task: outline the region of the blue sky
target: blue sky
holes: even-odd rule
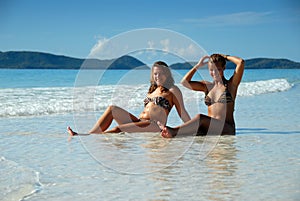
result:
[[[38,51],[74,57],[84,58],[88,56],[93,48],[100,40],[112,38],[119,34],[137,29],[150,28],[160,28],[170,30],[184,35],[199,44],[210,54],[215,52],[240,56],[246,59],[261,57],[274,58],[285,58],[300,62],[300,2],[296,0],[256,0],[248,1],[228,0],[200,1],[202,0],[166,1],[159,0],[145,1],[138,0],[130,1],[123,0],[118,1],[114,0],[87,1],[57,0],[46,1],[36,0],[0,0],[0,51],[13,51],[17,50]]]

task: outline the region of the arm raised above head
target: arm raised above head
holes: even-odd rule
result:
[[[235,56],[231,56],[227,55],[225,56],[224,56],[226,60],[233,62],[236,66],[233,76],[231,77],[232,81],[232,83],[236,86],[238,86],[240,83],[241,82],[244,71],[244,67],[245,63],[243,59]]]
[[[183,86],[189,89],[197,91],[205,91],[206,89],[206,85],[201,82],[197,81],[193,81],[191,80],[197,70],[201,67],[202,67],[208,63],[207,59],[209,59],[209,56],[205,55],[207,56],[203,56],[195,66],[187,72],[185,76],[182,78],[181,83]]]

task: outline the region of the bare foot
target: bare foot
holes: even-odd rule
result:
[[[175,134],[174,131],[169,127],[165,126],[158,121],[157,120],[157,124],[161,130],[161,136],[165,138],[172,138],[176,136],[176,132]]]
[[[78,133],[74,132],[68,125],[67,130],[70,136],[78,135]]]

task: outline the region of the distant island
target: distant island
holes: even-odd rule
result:
[[[0,50],[0,68],[13,69],[78,69],[82,68],[91,69],[127,69],[142,68],[140,69],[148,68],[144,63],[137,59],[131,56],[126,55],[118,58],[109,60],[89,59],[84,59],[69,57],[61,55],[57,55],[46,53],[41,52],[21,51],[15,51],[1,52]],[[247,59],[245,62],[245,68],[248,69],[300,69],[300,63],[285,59],[259,58],[255,58],[253,59]],[[187,62],[185,63],[176,63],[169,66],[173,69],[188,69],[192,67],[197,62]],[[234,68],[234,64],[230,62],[226,65],[228,69]]]
[[[61,55],[57,55],[46,53],[39,52],[21,51],[10,51],[8,52],[0,52],[0,68],[19,69],[79,69],[83,67],[89,69],[130,69],[142,66],[146,68],[145,64],[131,56],[123,56],[119,58],[109,60],[89,59],[84,59],[69,57]]]

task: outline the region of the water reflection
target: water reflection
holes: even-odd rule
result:
[[[177,161],[168,167],[154,174],[148,175],[158,187],[156,193],[157,199],[162,199],[162,200],[174,197],[176,200],[176,192],[186,192],[186,198],[202,200],[234,200],[238,198],[237,190],[241,185],[237,177],[238,163],[237,155],[238,151],[236,144],[236,138],[233,136],[225,136],[220,138],[214,149],[208,154],[206,158],[199,160],[200,151],[204,145],[203,143],[209,143],[210,140],[214,141],[215,139],[208,140],[203,137],[196,137],[193,144],[187,152]]]
[[[208,183],[209,189],[207,189],[208,193],[208,199],[213,200],[224,200],[224,196],[231,200],[235,200],[238,196],[237,194],[233,194],[233,192],[239,192],[235,190],[241,187],[240,181],[237,177],[238,164],[237,153],[238,151],[236,147],[236,136],[225,136],[221,137],[219,142],[216,146],[208,156],[203,162],[205,167],[204,167],[207,171]]]
[[[153,193],[153,200],[165,200],[176,199],[176,196],[182,197],[184,195],[177,195],[177,191],[185,194],[186,199],[209,200],[235,200],[239,197],[239,193],[242,183],[237,177],[239,159],[237,158],[238,150],[235,136],[223,136],[216,139],[213,137],[192,137],[168,139],[162,139],[158,134],[133,136],[127,135],[96,135],[83,138],[92,156],[102,165],[113,170],[117,173],[131,175],[132,181],[147,183],[149,187],[146,192]],[[215,145],[209,154],[206,153],[207,150],[202,147],[211,147]]]
[[[121,173],[132,174],[147,174],[158,171],[168,167],[177,161],[190,147],[192,138],[181,140],[176,140],[164,139],[157,133],[142,133],[137,134],[125,134],[119,135],[115,134],[109,135],[92,135],[81,138],[84,146],[91,156],[104,166],[110,169],[112,169]]]

